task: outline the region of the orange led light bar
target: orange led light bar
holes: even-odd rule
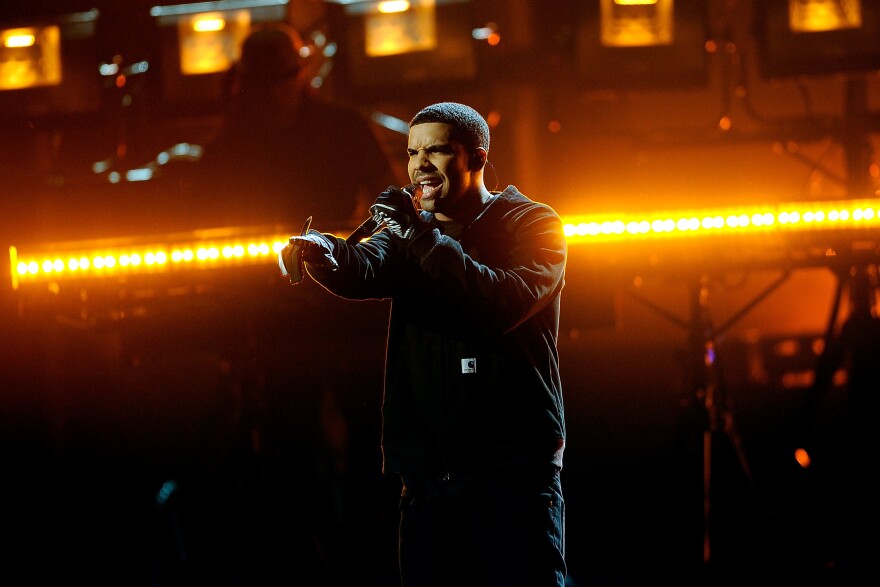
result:
[[[180,270],[202,270],[233,266],[265,264],[276,260],[278,251],[287,243],[290,234],[245,234],[235,229],[219,229],[208,231],[198,231],[184,235],[171,235],[153,242],[140,242],[130,239],[121,239],[40,245],[33,251],[20,252],[17,246],[9,246],[12,289],[17,289],[24,284],[65,280],[106,278],[137,274],[162,273]]]
[[[880,228],[880,199],[861,199],[820,202],[788,203],[773,205],[656,212],[594,215],[563,218],[566,236],[570,244],[703,237],[719,235],[766,234]]]
[[[125,239],[41,245],[20,252],[18,247],[10,246],[10,267],[13,290],[25,284],[53,282],[62,280],[106,278],[135,274],[161,273],[179,270],[209,270],[223,267],[275,263],[278,251],[286,244],[289,235],[278,232],[235,229],[218,229],[169,236],[146,243]],[[568,244],[579,246],[615,242],[640,242],[700,239],[737,235],[778,235],[786,233],[824,233],[838,231],[880,229],[880,199],[858,199],[756,206],[636,213],[566,216],[562,218]]]

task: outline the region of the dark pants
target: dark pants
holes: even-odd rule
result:
[[[405,475],[400,506],[399,554],[401,580],[404,587],[467,587],[564,587],[566,568],[564,557],[564,505],[558,469],[516,466],[466,479],[431,482]]]

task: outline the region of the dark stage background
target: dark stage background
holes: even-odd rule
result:
[[[310,282],[292,289],[270,264],[14,288],[0,279],[0,532],[0,584],[396,586],[397,482],[381,477],[379,444],[382,366],[388,308],[385,302],[349,302],[329,297]],[[659,241],[620,250],[572,244],[559,344],[569,434],[563,478],[567,512],[567,549],[571,586],[626,586],[664,580],[683,585],[735,585],[772,580],[834,585],[876,578],[876,484],[871,478],[878,390],[876,317],[877,235],[872,229],[832,242],[808,235],[795,241],[693,241],[683,258]],[[668,52],[596,52],[598,2],[438,2],[447,44],[420,60],[372,69],[346,35],[348,22],[338,3],[299,0],[286,6],[290,23],[303,33],[321,31],[340,44],[321,91],[354,104],[374,120],[406,120],[423,105],[444,99],[471,103],[493,123],[492,175],[568,215],[876,198],[880,49],[858,42],[853,58],[821,54],[810,72],[803,45],[788,54],[775,9],[788,3],[715,0],[678,4],[683,33]],[[0,91],[0,244],[26,249],[56,242],[164,235],[207,228],[225,208],[192,198],[188,161],[176,161],[149,181],[112,183],[91,165],[109,160],[120,169],[142,165],[173,144],[205,144],[222,123],[222,107],[210,94],[194,107],[169,101],[148,2],[4,2],[0,29],[60,11],[102,10],[92,65],[120,54],[126,64],[149,58],[156,66],[124,87],[100,86],[85,112],[44,111],[32,94]],[[870,298],[870,317],[841,335],[834,302],[837,294]],[[375,123],[376,134],[396,164],[404,165],[405,133]],[[704,336],[712,327],[717,363],[711,370],[702,363]],[[471,30],[491,24],[502,36],[498,45],[472,39]],[[826,336],[842,350],[830,363],[820,341]],[[794,460],[796,448],[807,448],[813,462],[806,468]],[[863,3],[868,24],[877,20],[875,3]],[[79,108],[82,92],[55,103]],[[793,252],[821,252],[792,264]],[[711,405],[702,391],[709,380],[715,393]],[[11,275],[4,252],[0,275]]]
[[[351,302],[330,298],[312,283],[292,289],[270,267],[239,272],[219,280],[223,287],[201,298],[152,300],[120,319],[100,307],[66,314],[49,308],[25,316],[4,312],[2,438],[7,568],[33,580],[61,580],[75,584],[198,584],[394,585],[397,482],[381,478],[378,443],[386,306],[384,302]],[[863,512],[845,463],[847,390],[835,386],[820,396],[806,387],[785,388],[777,379],[784,372],[813,368],[813,355],[774,365],[761,345],[733,337],[720,343],[717,356],[724,361],[727,428],[713,432],[711,453],[703,447],[707,408],[690,386],[704,374],[694,367],[686,331],[619,292],[611,296],[583,294],[575,249],[560,343],[569,432],[564,479],[567,500],[568,550],[572,584],[624,585],[665,576],[690,584],[723,584],[732,580],[775,577],[838,580],[853,563]],[[654,290],[655,298],[675,309],[687,302],[688,288],[673,284]],[[810,446],[816,463],[805,471],[794,462],[794,448]],[[750,374],[760,353],[770,374],[759,384]],[[704,458],[710,458],[709,512],[704,512]],[[711,557],[703,560],[707,522]],[[719,302],[719,312],[736,303]]]

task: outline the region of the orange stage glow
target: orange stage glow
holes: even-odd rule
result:
[[[39,245],[21,252],[14,246],[10,247],[10,264],[13,289],[22,284],[76,278],[99,278],[123,274],[164,272],[182,269],[211,269],[230,265],[274,263],[277,253],[285,244],[289,235],[235,228],[195,232],[182,236],[157,237],[154,243],[137,244],[126,238],[101,243],[87,242]],[[565,234],[570,245],[583,246],[606,243],[670,242],[679,239],[703,239],[711,237],[753,235],[757,237],[787,233],[818,233],[875,230],[880,226],[880,200],[855,200],[800,203],[745,207],[563,217]]]

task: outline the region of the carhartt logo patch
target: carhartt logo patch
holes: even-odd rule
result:
[[[463,374],[472,373],[476,373],[476,358],[465,358],[461,360],[461,368]]]

